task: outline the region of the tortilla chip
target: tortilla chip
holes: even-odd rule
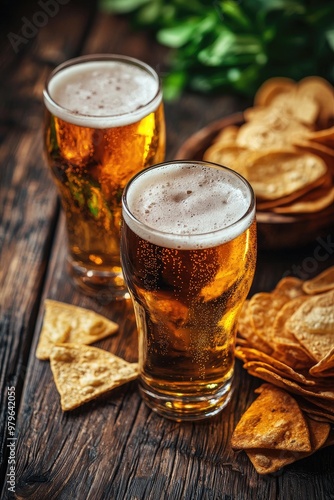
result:
[[[256,333],[268,343],[272,346],[272,328],[276,315],[287,301],[289,300],[287,296],[281,294],[265,292],[259,292],[252,296],[249,302],[248,309],[250,317],[251,323]]]
[[[330,161],[330,160],[334,155],[334,149],[326,143],[321,143],[319,142],[302,139],[299,137],[295,137],[293,140],[293,144],[299,152],[309,152],[322,158],[325,162],[327,164],[326,160]]]
[[[245,164],[247,159],[249,155],[249,151],[245,148],[241,148],[233,144],[220,143],[216,142],[209,148],[208,148],[203,156],[204,160],[220,164],[232,169],[244,176],[247,176],[247,172]]]
[[[253,369],[249,367],[248,371],[249,373],[269,383],[290,393],[300,395],[306,397],[311,397],[313,401],[319,401],[319,405],[323,401],[330,404],[334,404],[334,391],[329,383],[329,387],[317,386],[311,387],[307,386],[307,388],[296,382],[291,380],[263,367],[257,367]]]
[[[273,77],[268,79],[260,86],[255,95],[254,100],[254,104],[257,106],[268,106],[273,100],[277,95],[284,94],[288,94],[296,91],[297,85],[295,81],[289,78],[283,77]]]
[[[304,282],[299,278],[292,276],[287,276],[279,280],[273,292],[284,295],[291,299],[293,299],[297,297],[305,294],[302,287]]]
[[[334,186],[325,187],[323,186],[319,186],[299,199],[295,200],[291,203],[281,206],[273,207],[272,211],[279,214],[312,213],[319,212],[325,209],[334,203]]]
[[[282,362],[271,356],[264,355],[264,353],[255,353],[253,358],[249,353],[252,349],[248,349],[236,348],[236,355],[240,360],[242,354],[244,363],[243,367],[248,371],[252,371],[257,368],[260,367],[264,368],[283,377],[293,380],[300,384],[307,386],[316,386],[318,381],[310,377],[307,378],[306,376],[290,367],[285,363]]]
[[[291,316],[307,299],[307,295],[302,295],[290,300],[282,305],[281,309],[278,311],[274,319],[273,318],[272,329],[273,339],[274,343],[276,338],[280,338],[283,332],[285,332],[285,326],[287,321]],[[288,331],[285,336],[292,340],[295,340],[294,336]]]
[[[294,398],[289,393],[271,385],[265,385],[260,394],[242,416],[233,433],[231,440],[232,448],[237,449],[248,449],[258,448],[307,452],[311,451],[311,446],[308,427],[303,414]]]
[[[293,205],[295,203],[300,202],[311,192],[324,184],[324,178],[320,178],[320,179],[312,184],[307,185],[303,188],[297,191],[294,191],[289,194],[288,195],[269,200],[263,200],[260,198],[258,198],[257,203],[257,209],[261,211],[275,211],[281,207]]]
[[[326,128],[330,120],[334,115],[334,93],[332,85],[324,79],[318,76],[310,76],[304,78],[298,82],[297,87],[298,95],[310,97],[317,102],[319,107],[319,113],[318,120],[320,128]]]
[[[239,126],[235,125],[228,126],[218,133],[203,155],[203,159],[226,165],[240,173],[251,183],[257,198],[257,211],[277,213],[275,220],[279,221],[279,213],[283,216],[282,223],[286,215],[312,214],[329,210],[334,204],[334,186],[333,182],[334,168],[334,87],[321,77],[309,76],[298,82],[288,78],[274,77],[263,83],[256,93],[253,106],[243,110],[244,123]]]
[[[266,382],[255,392],[265,393],[266,397],[256,405],[256,400],[241,418],[238,431],[233,438],[232,447],[236,449],[244,449],[258,472],[263,475],[274,472],[286,465],[309,455],[330,441],[328,430],[334,422],[334,303],[333,268],[329,268],[316,277],[306,281],[290,276],[281,279],[272,292],[257,293],[247,301],[243,309],[238,327],[238,336],[243,342],[237,341],[235,356],[243,362],[243,367],[252,375]],[[273,388],[289,395],[302,413],[310,431],[311,451],[284,450],[280,442],[276,445],[273,437],[277,431],[274,421],[276,411],[280,422],[286,423],[274,404],[276,400],[282,412],[284,407],[280,398],[275,398]],[[290,402],[286,402],[287,411],[294,407]],[[294,418],[293,414],[287,417],[292,422]]]
[[[285,151],[266,153],[254,160],[252,167],[248,169],[247,179],[251,184],[257,196],[264,200],[271,200],[283,197],[299,191],[311,186],[314,187],[315,183],[321,180],[327,172],[327,167],[324,161],[319,157],[310,153],[297,153]]]
[[[322,293],[334,289],[334,266],[333,266],[326,269],[322,272],[313,278],[304,282],[303,285],[303,291],[307,294],[312,295]]]
[[[312,95],[310,96],[296,92],[290,92],[289,94],[279,95],[274,98],[268,107],[272,107],[279,111],[286,116],[287,119],[294,119],[301,123],[311,127],[315,124],[320,111],[319,104]]]
[[[306,378],[308,365],[304,371],[305,375],[301,372],[296,371],[296,368],[291,364],[284,360],[280,360],[275,351],[270,355],[262,351],[247,345],[243,346],[241,345],[237,345],[235,353],[236,357],[244,362],[244,367],[246,370],[261,366],[282,375],[307,385],[316,385],[318,382]]]
[[[329,145],[333,145],[334,147],[334,126],[332,126],[332,127],[315,131],[313,131],[306,135],[309,140],[316,140],[314,141],[322,142]]]
[[[105,393],[128,382],[137,378],[139,372],[137,363],[129,363],[109,352],[95,347],[78,344],[68,343],[54,346],[50,354],[50,363],[56,386],[61,398],[61,406],[63,411],[67,411],[72,410],[87,402],[92,400]]]
[[[286,327],[317,361],[319,361],[326,356],[333,346],[334,334],[334,289],[326,293],[310,297],[302,304],[286,323]]]
[[[280,361],[283,362],[295,370],[307,370],[316,362],[315,358],[308,352],[306,348],[299,343],[293,335],[286,327],[286,323],[291,316],[300,306],[306,300],[307,296],[303,295],[292,299],[282,306],[281,310],[277,312],[273,322],[272,329],[273,347],[274,349],[273,356]]]
[[[305,398],[297,398],[299,406],[303,412],[315,420],[330,423],[334,423],[334,412],[331,412],[330,408],[325,408],[313,403],[309,400]]]
[[[230,144],[234,142],[237,136],[239,129],[240,128],[236,125],[228,125],[221,130],[215,138],[214,141],[220,144]]]
[[[271,353],[272,349],[271,345],[254,331],[254,327],[251,322],[249,311],[249,302],[250,301],[246,300],[242,307],[237,326],[238,334],[238,340],[240,337],[245,340],[253,347],[257,348],[266,353]]]
[[[257,450],[246,450],[247,455],[258,473],[261,474],[270,474],[276,472],[285,466],[312,454],[323,446],[328,438],[330,431],[330,424],[318,422],[311,418],[304,416],[309,429],[311,445],[311,452],[293,452],[282,450],[265,450],[261,449]]]
[[[315,365],[311,367],[309,371],[311,375],[316,376],[314,377],[319,376],[323,377],[332,376],[334,377],[334,345],[327,354]],[[333,336],[334,338],[334,333]]]
[[[334,416],[334,402],[333,400],[325,399],[321,399],[311,394],[307,394],[309,395],[303,395],[303,400],[305,400],[317,407]]]
[[[58,343],[70,343],[91,344],[117,332],[119,328],[117,324],[103,316],[91,310],[68,304],[48,299],[45,299],[45,313],[39,340],[36,352],[37,359],[45,360],[49,359],[50,352],[53,346]]]
[[[268,114],[260,120],[255,120],[249,121],[241,126],[235,143],[240,147],[244,147],[250,150],[264,151],[281,150],[287,150],[294,151],[294,145],[303,141],[309,131],[308,127],[298,122],[297,120],[289,119],[281,115],[275,109],[271,115]]]
[[[286,333],[287,331],[285,327],[281,332],[280,337],[274,337],[274,349],[273,356],[280,361],[285,363],[295,370],[300,370],[304,371],[310,369],[316,362],[315,358],[308,352],[305,348],[295,341],[292,341],[286,338]]]

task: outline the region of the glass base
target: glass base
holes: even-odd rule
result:
[[[89,269],[68,258],[68,271],[74,283],[79,289],[87,295],[92,297],[102,304],[105,305],[114,300],[120,300],[130,298],[128,291],[123,278],[121,267],[115,266],[109,271]]]
[[[193,421],[204,420],[217,414],[225,408],[229,402],[233,393],[232,383],[233,379],[232,377],[224,386],[214,393],[203,396],[181,396],[177,394],[173,395],[163,392],[159,392],[154,388],[149,387],[143,380],[139,380],[139,389],[143,400],[149,407],[163,417],[179,422],[186,421]]]

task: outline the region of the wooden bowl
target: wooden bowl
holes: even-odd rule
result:
[[[258,241],[259,248],[266,249],[284,249],[302,246],[309,244],[320,237],[325,237],[332,233],[334,229],[334,204],[319,212],[304,214],[283,215],[270,212],[257,211]],[[222,129],[230,125],[236,125],[240,126],[244,122],[242,113],[236,113],[220,120],[214,121],[195,133],[186,140],[176,153],[175,159],[192,160],[202,160],[205,150],[211,145],[215,138]]]

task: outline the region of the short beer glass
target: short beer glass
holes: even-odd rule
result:
[[[256,260],[256,230],[254,193],[248,182],[233,170],[207,162],[175,161],[151,167],[134,176],[129,182],[123,193],[123,220],[121,232],[121,257],[124,276],[133,301],[139,337],[140,391],[145,402],[153,409],[165,417],[180,421],[202,419],[216,414],[229,402],[232,392],[236,327],[236,322],[252,283]]]
[[[44,91],[44,102],[46,109],[45,144],[48,162],[59,192],[66,219],[69,248],[69,263],[70,273],[77,285],[87,293],[98,297],[98,293],[104,292],[106,299],[122,298],[127,292],[121,271],[119,246],[122,191],[129,178],[142,169],[165,159],[165,127],[161,85],[157,74],[150,66],[133,58],[116,55],[93,55],[72,59],[57,67],[48,79]]]

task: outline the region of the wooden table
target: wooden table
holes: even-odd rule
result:
[[[7,387],[14,388],[16,436],[15,447],[15,498],[71,500],[138,499],[237,500],[304,499],[328,500],[334,498],[334,451],[332,447],[287,467],[277,475],[264,477],[257,474],[244,453],[235,454],[230,448],[230,436],[241,415],[253,399],[259,381],[247,374],[237,361],[236,368],[237,391],[231,404],[217,417],[205,423],[176,423],[163,419],[148,409],[141,400],[135,382],[125,385],[107,396],[72,412],[62,413],[49,364],[36,359],[35,352],[42,321],[46,297],[90,308],[119,323],[121,333],[97,344],[130,361],[137,361],[136,332],[132,307],[129,301],[112,302],[88,298],[76,290],[68,278],[65,263],[65,231],[56,191],[45,163],[42,144],[42,90],[45,79],[55,65],[79,54],[116,52],[137,57],[149,63],[163,74],[167,53],[143,33],[133,32],[127,20],[99,12],[93,2],[55,0],[53,12],[45,14],[40,3],[8,2],[2,3],[1,30],[5,36],[1,43],[1,162],[0,179],[1,331],[0,335],[1,425],[0,470],[2,477],[9,472],[10,449],[8,445],[7,413],[8,407]],[[187,137],[211,121],[244,109],[251,103],[233,95],[205,96],[186,94],[178,102],[166,103],[167,141],[167,159],[173,159],[177,150]],[[329,234],[326,247],[319,252],[319,240],[312,241],[307,247],[277,251],[259,251],[257,269],[252,292],[271,290],[283,275],[290,274],[308,278],[334,263],[333,239]],[[5,482],[1,498],[12,497]]]

